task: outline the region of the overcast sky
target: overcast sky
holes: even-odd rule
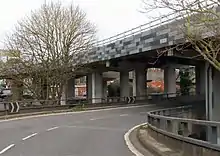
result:
[[[149,20],[144,13],[140,13],[141,7],[141,0],[61,0],[66,4],[72,3],[80,6],[87,14],[89,19],[97,26],[99,39],[106,38],[126,30],[137,26],[145,23]],[[18,20],[30,13],[31,10],[39,8],[45,1],[45,0],[1,0],[0,11],[0,41],[4,40],[5,33],[11,30]],[[1,42],[0,48],[3,48],[3,44]],[[52,1],[56,1],[58,0],[50,0]]]

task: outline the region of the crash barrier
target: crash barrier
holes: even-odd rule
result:
[[[92,107],[112,106],[119,105],[134,104],[138,104],[155,103],[152,99],[150,93],[148,96],[124,97],[99,98],[88,99],[84,98],[80,99],[81,98],[71,98],[64,100],[32,100],[12,101],[4,101],[0,103],[0,106],[2,106],[2,108],[0,108],[0,115],[5,115],[17,113],[23,113],[36,112],[47,111],[60,110],[71,109],[75,107],[85,107],[83,108]],[[156,103],[163,101],[168,101],[168,103],[171,101],[175,101],[179,100],[180,101],[185,101],[182,99],[191,99],[191,101],[200,99],[197,97],[192,95],[188,96],[183,96],[177,95],[179,96],[173,97],[167,96],[167,94],[160,94],[163,98],[159,101],[157,99]],[[188,100],[185,104],[189,102]],[[177,103],[179,102],[175,102],[173,103]]]
[[[195,111],[202,112],[198,110],[205,106],[197,103],[197,105],[185,106],[167,109],[164,109],[148,112],[147,118],[148,124],[148,130],[151,136],[153,136],[156,140],[183,152],[183,156],[201,156],[220,155],[220,122],[201,120],[197,119]],[[205,111],[203,111],[203,115],[205,115]]]

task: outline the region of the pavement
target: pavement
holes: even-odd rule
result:
[[[0,121],[0,156],[133,156],[124,141],[124,134],[131,128],[138,124],[146,122],[146,112],[156,109],[160,107],[153,105],[134,106],[123,108],[112,108],[104,110],[94,110],[83,112],[67,113],[31,118],[26,118],[18,120]]]

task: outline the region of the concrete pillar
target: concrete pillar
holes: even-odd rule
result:
[[[86,90],[87,88],[86,92],[88,103],[91,103],[92,101],[92,74],[88,74],[86,77],[86,88],[87,86]]]
[[[107,89],[108,91],[107,86],[107,81],[103,81],[103,96],[106,100],[107,96]]]
[[[103,94],[103,82],[102,73],[98,72],[94,72],[93,74],[92,72],[92,103],[100,103],[102,102]]]
[[[219,84],[220,76],[220,71],[217,70],[207,63],[205,68],[206,72],[205,76],[206,78],[205,85],[206,83],[206,118],[207,120],[216,121],[220,121],[220,114],[219,116],[220,106],[219,102],[220,100],[220,82]],[[220,133],[219,129],[220,127],[215,127],[211,126],[213,127],[208,127],[208,135],[207,137],[210,142],[220,144]]]
[[[172,94],[170,95],[168,96],[170,97],[175,97],[176,95],[176,73],[175,68],[174,68],[170,66],[168,68],[167,66],[164,70],[164,90],[165,94]]]
[[[213,112],[212,116],[213,114],[212,120],[219,121],[220,121],[220,113],[219,115],[220,109],[220,71],[219,71],[215,69],[213,69],[213,87],[212,85],[213,89],[213,104],[212,106],[213,110],[212,114]]]
[[[196,94],[199,95],[205,95],[205,65],[200,65],[196,66],[195,70],[196,76]]]
[[[120,72],[120,96],[121,98],[126,97],[130,96],[129,95],[129,90],[130,92],[129,88],[130,90],[129,83],[129,72],[127,71],[122,71],[124,72]]]
[[[64,84],[61,100],[61,105],[65,105],[69,103],[67,102],[70,101],[74,99],[75,97],[75,80],[76,79],[73,78],[69,79],[65,85]]]
[[[136,82],[135,80],[136,84],[135,82],[136,88],[136,95],[138,100],[141,100],[146,99],[147,92],[146,88],[148,88],[145,86],[147,85],[146,82],[147,82],[146,79],[147,79],[146,76],[147,73],[145,68],[144,67],[144,66],[141,67],[140,65],[140,67],[135,69],[135,78]]]
[[[132,75],[133,81],[132,83],[133,87],[132,86],[133,90],[133,96],[136,96],[136,80],[135,71],[132,71]]]
[[[207,63],[206,62],[205,71],[206,71],[205,74],[205,84],[206,90],[205,88],[206,94],[206,120],[212,120],[212,116],[213,100],[213,84],[212,73],[213,71],[211,66]]]
[[[67,91],[66,89],[67,95],[67,99],[71,99],[75,98],[75,79],[74,78],[70,78],[72,79],[68,80],[67,85]]]

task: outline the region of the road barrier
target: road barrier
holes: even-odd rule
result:
[[[200,120],[194,119],[193,115],[193,111],[197,111],[204,105],[198,104],[197,105],[177,107],[178,108],[163,109],[149,112],[147,116],[148,122],[148,126],[150,134],[157,140],[167,145],[183,151],[183,156],[187,155],[194,156],[203,156],[216,155],[220,155],[220,126],[220,122]],[[178,114],[175,117],[172,113]]]
[[[179,94],[175,97],[171,97],[166,94],[160,94],[156,95],[161,98],[158,98],[154,99],[150,93],[149,95],[143,96],[139,96],[119,97],[97,98],[90,99],[82,98],[84,99],[76,98],[71,98],[61,101],[63,100],[34,100],[12,101],[4,101],[0,103],[0,105],[4,106],[0,112],[0,116],[1,116],[19,113],[19,114],[37,112],[50,111],[63,110],[67,110],[75,108],[86,108],[108,106],[112,106],[132,104],[143,104],[150,103],[167,102],[180,100],[178,101],[184,101],[184,99],[193,99],[194,97],[195,96],[190,96],[190,98],[182,96]],[[184,103],[188,103],[188,101]],[[61,104],[65,103],[65,105]],[[174,102],[177,103],[179,102]]]

